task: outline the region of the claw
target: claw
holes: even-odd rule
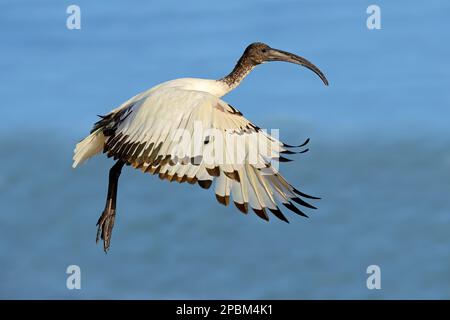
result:
[[[105,253],[109,250],[112,232],[114,226],[115,216],[115,210],[110,209],[112,210],[105,210],[102,214],[97,223],[98,228],[97,230],[96,243],[98,243],[99,239],[103,240],[103,245]]]

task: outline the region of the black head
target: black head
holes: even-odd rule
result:
[[[242,57],[246,59],[250,63],[255,65],[261,64],[265,62],[276,61],[281,61],[288,62],[296,64],[301,65],[311,70],[319,76],[326,86],[328,82],[324,74],[313,64],[304,58],[288,52],[277,49],[272,48],[265,44],[260,42],[256,42],[249,45],[246,49]]]
[[[244,56],[245,56],[256,65],[266,62],[267,60],[268,53],[271,48],[267,45],[263,43],[259,42],[256,42],[251,44],[245,49]]]

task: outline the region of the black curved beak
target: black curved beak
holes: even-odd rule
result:
[[[325,85],[327,86],[329,85],[328,81],[325,76],[318,67],[317,67],[312,63],[306,59],[302,57],[296,55],[288,52],[272,48],[268,50],[267,57],[266,61],[282,61],[297,64],[305,67],[309,69],[318,75]]]

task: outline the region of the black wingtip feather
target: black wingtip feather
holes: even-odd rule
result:
[[[281,162],[289,162],[293,161],[293,160],[280,156],[279,155],[278,161]]]
[[[295,188],[293,188],[294,193],[296,193],[296,194],[305,198],[317,200],[318,200],[322,199],[320,197],[316,197],[308,195],[304,193],[303,193]]]
[[[246,203],[241,203],[243,204],[236,202],[234,202],[235,205],[242,213],[247,214],[248,210],[248,204]]]
[[[317,209],[316,207],[312,205],[297,197],[293,198],[290,198],[298,204],[311,209]]]
[[[291,145],[283,143],[283,146],[290,148],[297,148],[305,146],[309,143],[310,139],[311,138],[307,138],[302,144],[298,145]]]
[[[270,209],[269,207],[269,209],[272,213],[273,214],[279,219],[287,223],[289,223],[288,219],[287,219],[279,209],[278,207],[275,209]]]
[[[310,138],[307,138],[304,143],[299,146],[300,147],[306,146],[309,142],[310,140]]]
[[[299,153],[297,152],[295,152],[288,150],[284,150],[286,151],[281,151],[280,154],[292,154],[290,155],[295,154]]]
[[[201,188],[205,189],[209,189],[212,183],[212,180],[198,180],[198,184],[199,184]]]
[[[256,215],[262,219],[266,221],[269,221],[269,218],[264,208],[260,209],[258,209],[252,208]]]
[[[290,210],[297,214],[307,218],[309,218],[308,216],[296,207],[290,202],[286,203],[284,203],[282,204]]]
[[[285,150],[278,153],[282,154],[287,154],[291,155],[296,154],[303,154],[309,151],[309,148],[305,148],[307,149],[297,152],[296,152],[289,150]]]

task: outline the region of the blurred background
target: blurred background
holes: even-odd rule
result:
[[[86,1],[23,1],[3,0],[0,4],[0,83],[1,111],[0,142],[0,298],[123,299],[230,299],[375,299],[450,298],[450,90],[448,1],[430,0],[422,3],[403,1],[237,1]],[[309,152],[280,167],[287,179],[304,192],[323,197],[308,220],[288,213],[289,225],[271,218],[270,223],[218,204],[213,193],[191,185],[170,183],[126,167],[121,178],[117,217],[110,251],[106,256],[95,242],[96,224],[105,202],[108,171],[113,162],[100,155],[76,170],[71,169],[73,146],[88,133],[98,114],[104,114],[137,93],[166,80],[182,77],[219,78],[230,71],[248,43],[261,40],[276,48],[300,54],[319,66],[329,78],[330,87],[325,87],[312,72],[289,64],[273,63],[258,67],[236,90],[224,98],[262,128],[280,128],[281,140],[294,144],[311,137]],[[381,266],[381,290],[366,289],[366,267],[373,264]],[[66,267],[73,264],[81,267],[81,290],[66,289]],[[67,7],[73,3],[81,7],[81,30],[66,29]],[[373,3],[381,6],[381,30],[368,30],[366,8]]]

